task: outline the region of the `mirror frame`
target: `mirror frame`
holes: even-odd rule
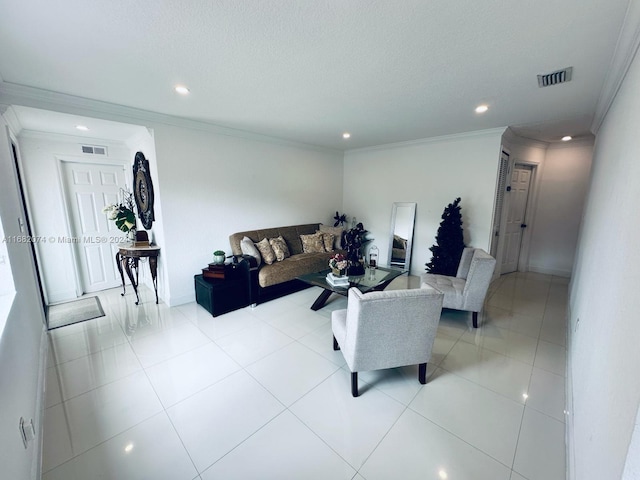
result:
[[[392,208],[392,213],[391,218],[388,251],[388,264],[389,268],[400,269],[409,272],[411,267],[411,254],[415,224],[416,204],[415,202],[394,202]],[[392,259],[393,239],[395,232],[395,227],[397,216],[397,210],[402,207],[406,207],[410,208],[409,220],[410,232],[409,238],[407,238],[407,249],[404,267],[392,264]]]

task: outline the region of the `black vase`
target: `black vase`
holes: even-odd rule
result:
[[[350,261],[347,269],[347,273],[349,276],[353,276],[364,275],[365,271],[363,264],[359,261]]]

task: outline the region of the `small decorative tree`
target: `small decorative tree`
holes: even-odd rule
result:
[[[355,276],[364,274],[364,270],[363,265],[360,261],[362,246],[370,240],[365,237],[369,231],[365,230],[362,223],[358,223],[356,226],[346,232],[344,237],[345,243],[345,248],[347,252],[347,258],[349,265],[347,269],[348,274]]]
[[[437,231],[436,242],[430,249],[433,255],[430,262],[426,264],[426,269],[428,273],[455,276],[465,246],[464,243],[462,226],[461,209],[459,205],[462,198],[458,197],[444,209],[442,216],[442,221]]]

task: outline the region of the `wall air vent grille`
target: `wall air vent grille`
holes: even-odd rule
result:
[[[82,145],[82,153],[87,154],[99,155],[103,155],[106,156],[107,154],[107,147],[103,146]]]
[[[572,67],[567,67],[567,68],[547,74],[537,75],[538,84],[540,88],[568,82],[571,80],[572,74]]]

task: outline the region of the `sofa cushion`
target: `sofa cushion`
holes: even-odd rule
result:
[[[269,243],[274,251],[276,257],[276,261],[281,261],[290,256],[290,253],[286,243],[282,236],[277,237],[269,239]]]
[[[343,249],[342,238],[344,231],[343,227],[334,227],[326,225],[319,225],[319,231],[323,233],[327,233],[335,235],[334,241],[334,245],[333,249]]]
[[[249,255],[256,259],[256,266],[260,266],[262,259],[259,251],[256,247],[254,243],[249,237],[245,236],[240,243],[241,250],[243,255]]]
[[[260,252],[262,258],[267,265],[271,264],[276,260],[276,256],[267,238],[263,238],[260,242],[255,243],[255,245]]]
[[[322,235],[321,233],[315,233],[308,235],[300,235],[301,240],[303,249],[303,253],[322,253],[326,252]]]
[[[292,280],[301,275],[324,270],[328,268],[328,260],[332,254],[326,253],[319,253],[299,254],[293,255],[279,262],[274,263],[270,265],[263,265],[258,274],[258,282],[261,287],[267,287]]]
[[[265,238],[275,238],[279,236],[283,237],[292,255],[303,253],[302,244],[299,236],[303,234],[313,234],[319,229],[320,223],[307,224],[265,229],[259,229],[234,233],[229,236],[230,245],[233,255],[242,255],[240,243],[243,237],[247,236],[255,243]]]
[[[334,251],[335,247],[334,248],[335,240],[335,235],[334,235],[330,233],[323,233],[319,231],[315,233],[319,233],[322,235],[324,247],[327,252],[331,252]]]

